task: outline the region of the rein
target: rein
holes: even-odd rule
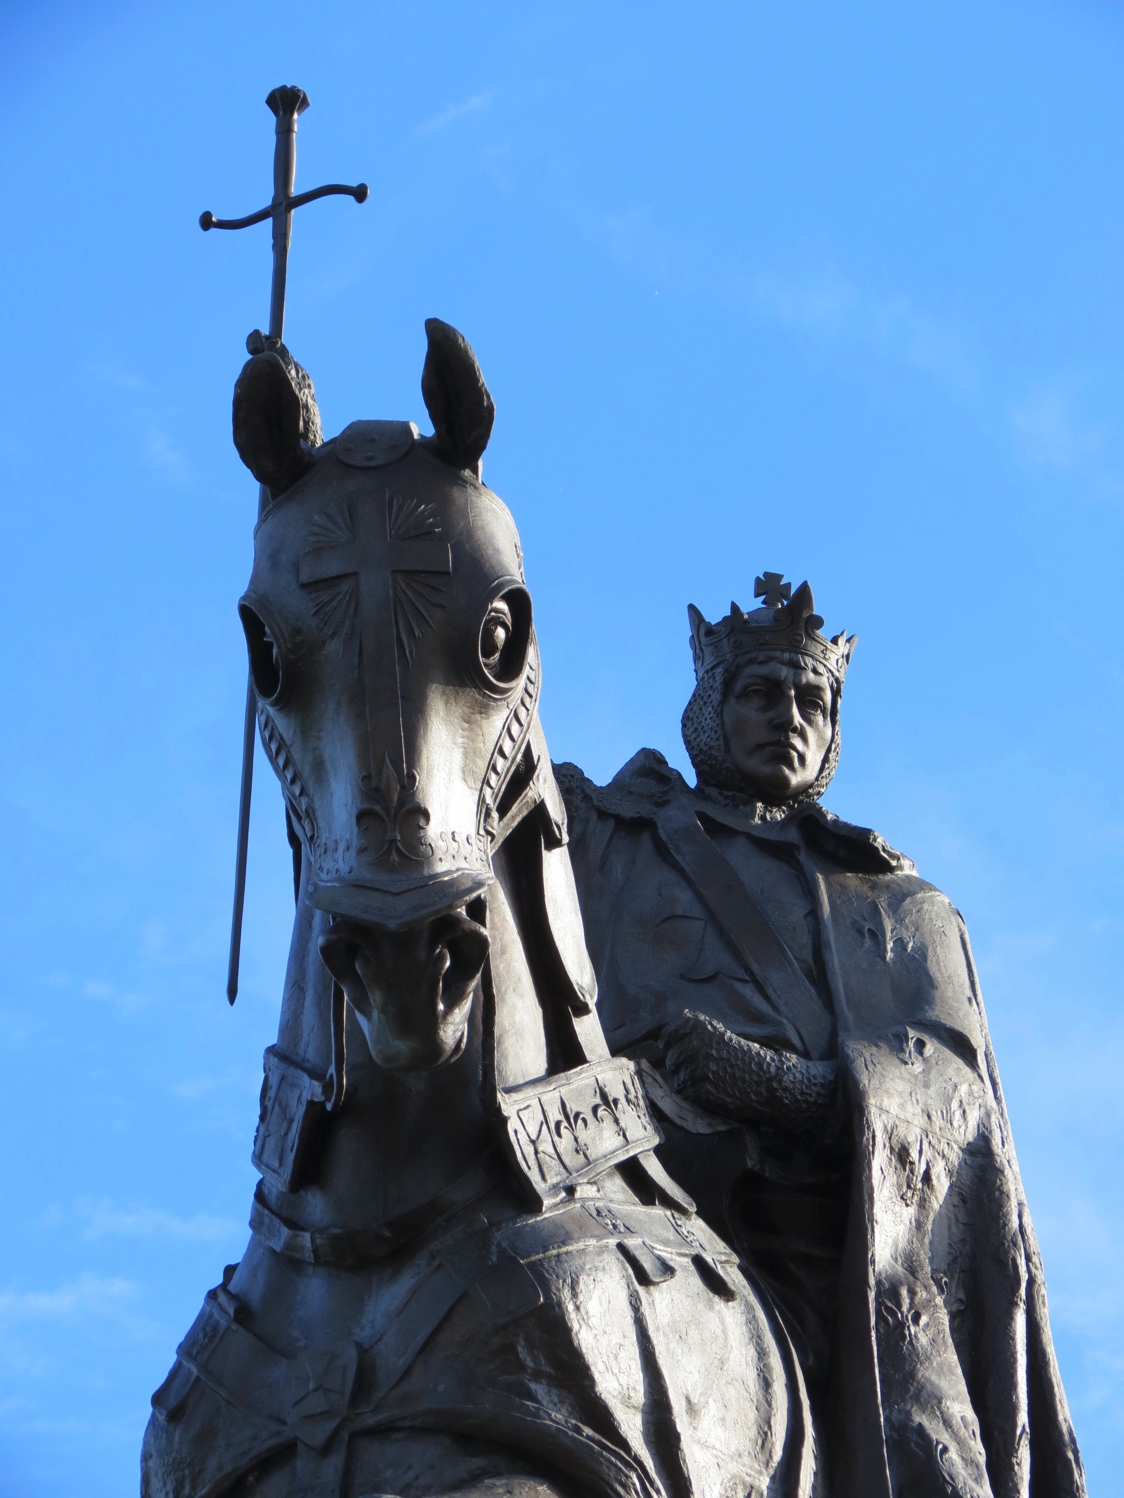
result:
[[[497,1182],[495,1147],[486,1151],[461,1177],[423,1203],[372,1227],[303,1229],[293,1226],[264,1202],[260,1186],[255,1190],[249,1226],[269,1247],[287,1257],[309,1265],[343,1268],[384,1258],[479,1198]]]

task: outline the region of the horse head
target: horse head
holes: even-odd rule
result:
[[[316,448],[305,442],[310,394],[283,348],[256,352],[241,372],[234,398],[235,443],[245,463],[270,493],[256,532],[252,580],[239,606],[258,700],[261,738],[280,781],[309,866],[309,899],[331,919],[320,954],[349,999],[378,1064],[393,1068],[431,1068],[457,1058],[464,1046],[471,1001],[490,946],[480,900],[493,878],[491,850],[531,735],[539,680],[538,657],[518,535],[509,510],[481,481],[481,458],[495,416],[493,403],[469,344],[449,325],[431,319],[421,387],[436,433],[423,438],[412,422],[358,421]]]

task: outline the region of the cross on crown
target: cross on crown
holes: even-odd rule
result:
[[[792,591],[791,583],[784,582],[782,573],[766,572],[754,580],[754,598],[764,598],[764,607],[776,609],[789,601]]]

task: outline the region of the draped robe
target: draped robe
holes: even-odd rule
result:
[[[596,787],[573,766],[555,767],[569,813],[570,849],[590,952],[597,972],[601,1021],[613,1050],[658,1058],[658,1033],[689,1010],[708,1015],[739,1036],[838,1065],[840,1117],[822,1122],[817,1143],[712,1118],[695,1107],[677,1119],[674,1098],[664,1098],[665,1165],[698,1197],[700,1209],[740,1252],[747,1274],[770,1291],[802,1354],[824,1434],[831,1498],[1077,1498],[1087,1490],[1052,1345],[1041,1259],[1024,1195],[966,930],[957,910],[874,832],[845,824],[815,804],[798,807],[776,822],[758,821],[730,799],[691,789],[657,752],[644,749],[605,787]],[[676,852],[671,826],[689,810],[737,874],[823,1007],[822,1021],[796,1022],[770,1001]]]

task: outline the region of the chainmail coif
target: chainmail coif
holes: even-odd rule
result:
[[[704,674],[686,706],[681,722],[683,740],[701,788],[722,793],[736,800],[739,805],[753,807],[761,820],[778,820],[796,806],[820,800],[837,769],[840,748],[839,705],[841,686],[837,679],[795,652],[777,651],[754,653],[752,660],[774,660],[812,670],[827,677],[832,687],[832,737],[816,780],[804,791],[790,799],[778,801],[765,795],[749,784],[730,759],[722,721],[722,713],[729,681],[747,664],[748,656],[739,656]]]

